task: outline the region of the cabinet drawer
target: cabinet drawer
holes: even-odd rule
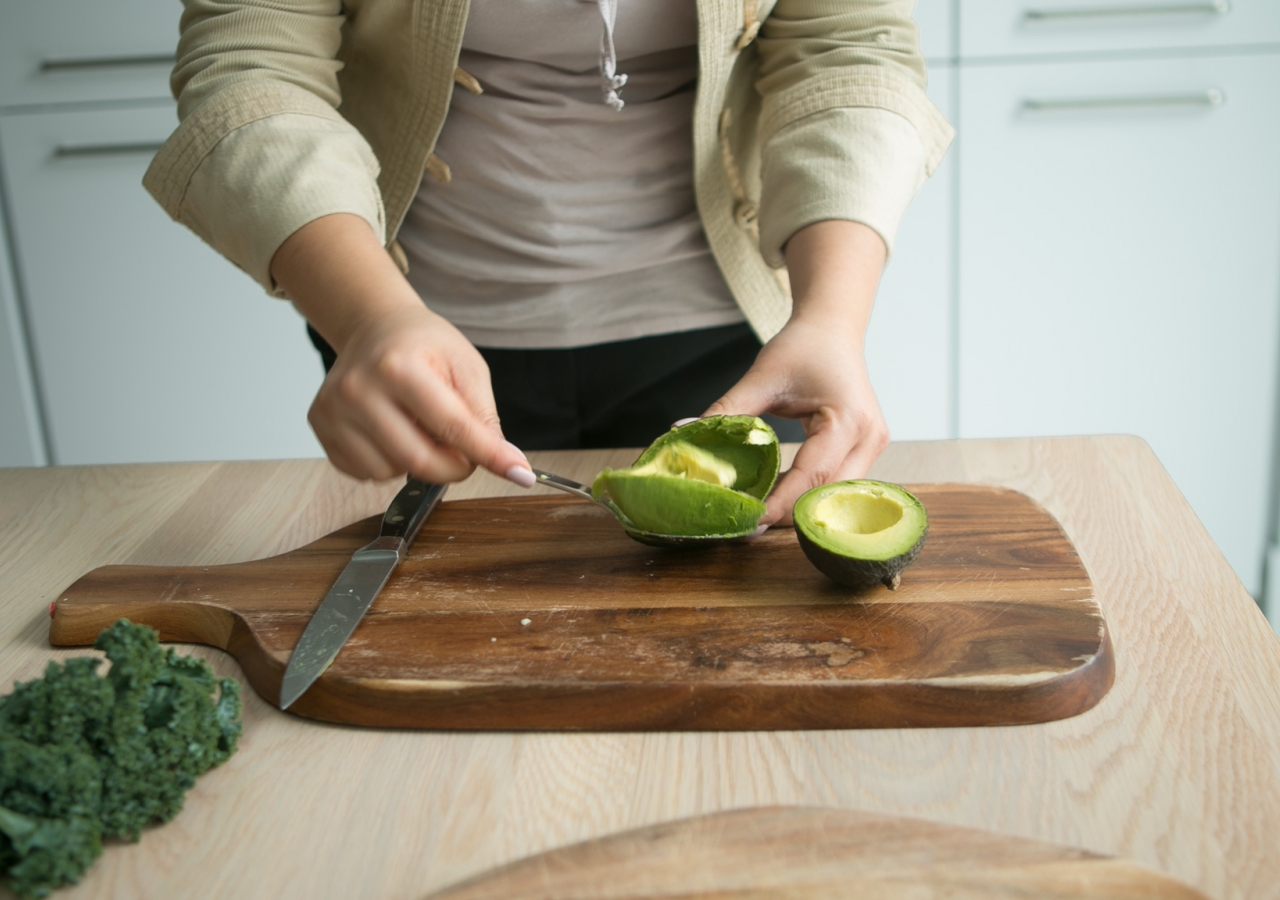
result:
[[[960,54],[962,58],[1167,48],[1217,47],[1280,42],[1280,3],[1275,0],[963,0],[960,17]]]
[[[960,164],[960,437],[1131,432],[1147,439],[1250,590],[1257,592],[1264,539],[1275,399],[1280,261],[1280,113],[1271,87],[1280,82],[1280,55],[1189,60],[1006,66],[966,70],[961,87],[965,145]]]
[[[4,3],[0,33],[0,106],[136,98],[168,98],[168,80],[178,39],[178,26],[182,8],[176,0],[33,0]]]
[[[44,400],[52,462],[68,464],[318,456],[320,452],[304,416],[323,375],[319,361],[306,339],[303,322],[290,305],[274,299],[163,212],[139,184],[153,151],[177,123],[171,104],[162,107],[0,116],[0,147],[16,230],[13,239],[33,344],[34,367]]]

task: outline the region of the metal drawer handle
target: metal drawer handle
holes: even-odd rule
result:
[[[47,59],[41,62],[39,68],[39,72],[49,72],[91,70],[144,66],[173,65],[177,58],[172,54],[154,54],[150,55],[75,58],[63,59]]]
[[[1154,108],[1171,107],[1215,107],[1224,104],[1226,99],[1223,91],[1215,88],[1204,91],[1180,94],[1099,97],[1048,99],[1024,99],[1020,108],[1026,112],[1045,112],[1108,109]]]
[[[1024,11],[1024,21],[1033,22],[1071,21],[1132,17],[1182,15],[1224,15],[1230,11],[1230,3],[1226,0],[1211,0],[1211,2],[1193,3],[1179,3],[1152,5],[1134,5],[1103,7],[1032,9]]]
[[[131,142],[88,144],[61,144],[55,147],[52,156],[58,159],[63,159],[110,156],[134,154],[155,154],[163,145],[164,141],[148,141],[146,142]]]

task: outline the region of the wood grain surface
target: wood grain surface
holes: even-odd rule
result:
[[[1083,850],[916,819],[846,810],[772,807],[737,810],[631,830],[539,854],[432,895],[430,900],[722,900],[939,900],[1121,900],[1205,900],[1199,891],[1131,862]]]
[[[891,444],[870,475],[889,481],[989,483],[1021,490],[1048,509],[1063,526],[1091,576],[1115,651],[1115,684],[1095,707],[1072,718],[1031,726],[762,732],[506,733],[349,728],[291,716],[246,690],[245,733],[236,756],[198,781],[178,818],[132,844],[111,844],[83,883],[58,898],[416,898],[529,855],[624,830],[736,808],[776,805],[818,806],[920,818],[1086,849],[1139,862],[1218,898],[1280,898],[1280,642],[1149,448],[1134,437],[1092,437]],[[38,676],[48,661],[91,651],[49,647],[49,605],[81,574],[105,565],[219,565],[283,554],[386,507],[397,485],[361,485],[341,477],[321,460],[58,468],[0,471],[0,688]],[[586,482],[603,466],[627,466],[636,450],[530,453],[534,465]],[[529,494],[485,474],[450,489],[453,499]],[[223,651],[190,644],[180,649],[208,659],[221,676],[243,677],[237,661]]]
[[[447,729],[718,730],[965,726],[1042,722],[1078,714],[1096,703],[1112,684],[1113,662],[1105,624],[1079,556],[1053,517],[1026,495],[1006,489],[959,484],[911,486],[930,514],[930,538],[898,590],[841,588],[809,565],[792,529],[776,528],[754,541],[694,549],[657,549],[636,543],[598,506],[556,495],[441,503],[334,663],[290,711],[345,724]],[[231,651],[260,695],[276,702],[286,661],[314,611],[355,550],[377,537],[379,521],[375,516],[279,557],[220,567],[104,566],[79,579],[58,599],[49,632],[54,645],[90,645],[101,630],[122,616],[160,629],[162,639],[205,643]]]

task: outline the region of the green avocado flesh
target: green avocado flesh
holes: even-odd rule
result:
[[[599,501],[607,498],[630,520],[635,530],[659,535],[682,536],[740,536],[753,532],[765,510],[764,500],[777,477],[780,464],[780,452],[776,435],[762,419],[750,416],[720,416],[701,419],[669,431],[651,444],[630,468],[602,471],[592,483],[593,496]]]
[[[806,555],[819,570],[840,584],[856,587],[883,583],[896,590],[902,572],[919,554],[927,532],[928,520],[924,506],[914,495],[897,485],[871,480],[854,480],[820,486],[807,492],[797,500],[793,512],[798,539]]]

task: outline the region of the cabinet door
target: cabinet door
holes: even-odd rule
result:
[[[953,436],[953,214],[954,162],[950,154],[922,189],[906,213],[895,242],[895,250],[883,277],[868,332],[866,354],[871,379],[894,440],[944,439]],[[948,117],[955,69],[943,66],[930,67],[929,96]]]
[[[960,168],[959,423],[962,437],[1127,432],[1146,438],[1251,592],[1259,592],[1272,441],[1280,280],[1280,112],[1273,89],[1280,80],[1280,55],[964,69],[960,95],[966,142]]]
[[[926,59],[942,61],[948,60],[954,56],[953,5],[952,0],[918,0],[913,13],[920,31],[921,49]]]
[[[7,254],[8,243],[3,218],[0,215],[0,467],[43,465],[47,462],[44,449],[36,401],[26,346],[21,312]]]
[[[147,97],[168,98],[168,80],[179,35],[178,26],[182,5],[172,0],[7,0],[0,9],[0,106]]]
[[[44,402],[52,462],[66,464],[320,456],[305,420],[306,409],[322,378],[321,364],[305,338],[303,321],[289,305],[273,298],[165,214],[141,187],[140,179],[155,149],[176,124],[172,106],[0,116],[0,147],[16,230],[14,244],[33,344],[34,368]]]
[[[1175,49],[1258,45],[1280,41],[1280,4],[1274,0],[962,0],[960,19],[960,54],[962,58],[1151,49]]]

